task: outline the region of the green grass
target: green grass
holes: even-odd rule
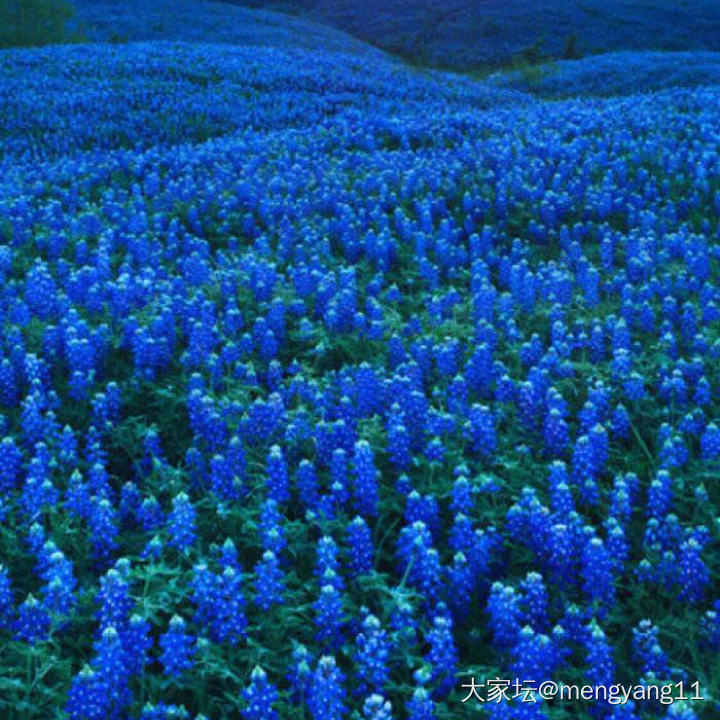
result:
[[[28,47],[62,43],[74,39],[68,32],[68,24],[74,15],[74,7],[66,0],[0,0],[0,48],[17,47]]]

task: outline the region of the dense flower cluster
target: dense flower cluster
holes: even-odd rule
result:
[[[303,713],[312,720],[467,717],[479,710],[457,702],[466,668],[485,668],[489,677],[632,683],[683,678],[708,682],[720,646],[718,538],[720,415],[720,111],[717,88],[672,90],[622,99],[537,103],[469,80],[414,72],[379,57],[362,66],[346,55],[202,46],[140,44],[8,52],[0,58],[2,141],[0,199],[0,671],[9,699],[29,717],[48,718],[62,707],[73,720],[141,718],[274,719]],[[618,711],[599,702],[590,712],[600,720],[699,716],[703,706]],[[492,717],[555,718],[557,707],[495,708]]]

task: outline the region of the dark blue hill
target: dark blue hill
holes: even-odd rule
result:
[[[714,0],[530,0],[447,0],[441,3],[430,0],[363,0],[229,0],[235,4],[278,9],[332,25],[380,47],[419,62],[454,69],[480,68],[489,64],[497,66],[523,55],[531,60],[539,56],[585,55],[622,50],[720,50],[720,4]]]

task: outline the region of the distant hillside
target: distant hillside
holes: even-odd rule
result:
[[[224,3],[201,0],[74,0],[77,24],[87,38],[94,41],[137,41],[170,40],[193,42],[214,42],[244,45],[256,45],[326,51],[378,56],[382,55],[377,49],[337,29],[301,18],[257,8],[231,7]]]
[[[470,69],[488,65],[501,65],[523,53],[532,58],[540,54],[555,57],[578,54],[583,55],[622,50],[720,50],[720,3],[716,0],[441,0],[267,0],[227,0],[236,4],[279,9],[333,25],[385,49],[427,64],[455,69]]]
[[[532,93],[544,97],[559,98],[581,96],[600,96],[623,95],[661,90],[672,87],[691,87],[720,85],[720,52],[648,52],[617,52],[575,60],[566,60],[547,63],[529,69],[504,71],[493,75],[488,81],[496,86]]]

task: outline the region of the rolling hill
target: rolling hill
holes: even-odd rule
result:
[[[720,85],[720,52],[680,52],[626,51],[605,54],[574,60],[555,61],[539,65],[531,69],[502,71],[488,79],[496,86],[528,92],[547,98],[562,98],[593,95],[598,96],[627,95],[641,91],[649,92],[671,87],[690,87]]]
[[[440,3],[429,0],[366,0],[362,3],[345,0],[229,0],[235,4],[278,9],[340,28],[377,46],[423,64],[460,70],[502,65],[523,54],[531,58],[544,54],[559,58],[565,53],[583,55],[622,50],[720,50],[720,7],[715,0],[581,0],[448,0]]]
[[[376,48],[335,28],[305,19],[258,8],[232,7],[225,3],[199,0],[72,0],[76,10],[76,23],[89,41],[147,41],[166,40],[291,48],[349,53],[377,57],[382,55]]]

